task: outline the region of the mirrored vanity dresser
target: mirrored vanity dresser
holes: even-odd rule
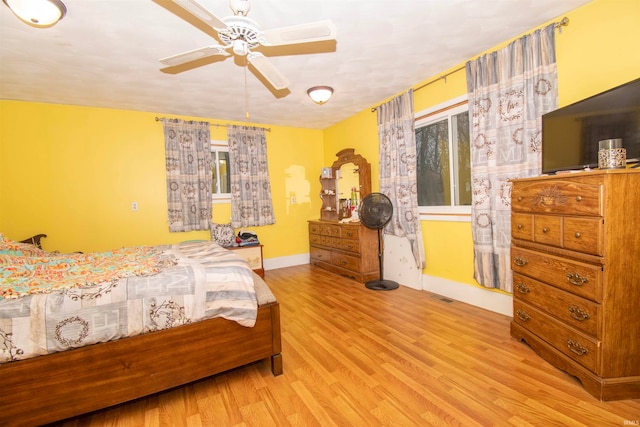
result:
[[[362,283],[378,279],[379,273],[378,261],[377,232],[364,226],[351,215],[360,199],[371,193],[371,165],[360,154],[355,154],[354,149],[345,149],[337,153],[337,159],[330,168],[326,168],[320,178],[321,188],[320,195],[322,202],[319,220],[309,220],[310,264],[350,278]]]

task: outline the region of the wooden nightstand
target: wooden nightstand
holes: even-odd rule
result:
[[[227,247],[227,249],[235,251],[243,258],[247,261],[251,269],[263,278],[264,278],[264,271],[262,250],[263,244],[252,246],[239,246]]]

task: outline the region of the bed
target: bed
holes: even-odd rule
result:
[[[20,311],[15,307],[28,305],[35,312],[43,312],[36,300],[54,298],[72,307],[79,304],[85,291],[85,305],[107,304],[129,283],[146,283],[145,291],[155,287],[155,278],[174,272],[174,278],[165,283],[176,284],[175,268],[189,265],[211,279],[225,277],[212,263],[202,266],[198,258],[212,259],[211,252],[224,259],[225,266],[247,263],[212,241],[153,247],[154,259],[145,266],[155,265],[158,271],[129,271],[127,276],[117,270],[110,271],[114,276],[110,281],[88,286],[68,285],[54,291],[42,290],[37,286],[19,295],[24,289],[19,286],[2,287],[4,299],[0,299],[0,348],[3,358],[0,362],[0,389],[3,395],[3,406],[0,412],[0,425],[41,425],[97,410],[165,390],[254,362],[269,361],[272,374],[278,376],[282,371],[279,304],[264,281],[252,271],[236,273],[243,277],[249,274],[255,293],[255,314],[247,319],[232,320],[242,311],[251,312],[251,307],[223,308],[208,294],[206,309],[197,309],[186,304],[158,315],[164,300],[146,297],[147,303],[136,311],[147,317],[146,324],[137,334],[120,338],[102,334],[95,337],[99,342],[85,344],[76,341],[89,335],[82,325],[73,325],[82,315],[69,314],[56,319],[54,327],[47,327],[57,333],[57,345],[27,345],[24,337],[19,337],[20,329],[31,330],[21,322],[36,323],[40,321],[8,319]],[[97,294],[96,288],[110,289],[90,303],[86,301]],[[29,241],[36,250],[43,235]],[[199,320],[194,312],[205,313]],[[69,349],[59,348],[61,340]],[[46,306],[50,313],[59,309]],[[133,306],[138,303],[129,301],[124,305]],[[35,342],[52,342],[36,338]],[[170,301],[181,301],[177,296]]]

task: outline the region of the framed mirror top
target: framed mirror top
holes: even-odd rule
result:
[[[337,192],[340,198],[349,198],[353,187],[356,187],[359,194],[358,199],[360,200],[371,193],[371,165],[365,158],[358,154],[355,154],[355,149],[348,148],[336,153],[337,159],[332,165],[333,175],[338,178],[337,187]]]

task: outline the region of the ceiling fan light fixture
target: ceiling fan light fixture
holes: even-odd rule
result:
[[[326,86],[316,86],[308,89],[307,92],[308,96],[317,104],[321,105],[329,101],[333,93],[333,88]]]
[[[248,46],[246,41],[239,39],[235,40],[233,40],[232,45],[232,49],[235,54],[241,56],[246,56],[248,53]]]
[[[59,0],[2,0],[19,19],[28,24],[35,27],[44,28],[53,26],[65,16],[67,11],[66,6]]]

